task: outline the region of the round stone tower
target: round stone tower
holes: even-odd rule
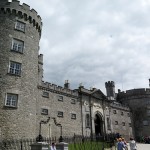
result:
[[[41,34],[42,23],[40,17],[35,10],[30,8],[27,4],[20,5],[19,1],[15,0],[12,0],[12,2],[8,2],[8,0],[0,0],[0,139],[23,138],[34,138],[37,136],[36,129],[36,107],[37,95],[38,73],[38,64],[39,46],[39,42]]]

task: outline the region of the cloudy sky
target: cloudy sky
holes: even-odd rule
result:
[[[105,88],[104,86],[106,81],[115,81],[116,85],[116,89],[127,90],[133,88],[147,88],[149,83],[148,82],[150,75],[150,21],[149,17],[150,13],[150,0],[37,0],[20,0],[21,3],[26,3],[36,10],[42,18],[43,24],[42,37],[40,43],[40,53],[44,54],[44,80],[58,85],[63,86],[65,80],[69,80],[72,89],[77,87],[81,82],[86,88],[95,87],[101,89],[105,94]]]

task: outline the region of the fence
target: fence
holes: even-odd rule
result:
[[[69,150],[103,150],[104,148],[111,147],[113,144],[113,138],[115,138],[111,136],[103,137],[86,137],[74,135],[73,137],[63,137],[64,141],[64,142],[69,143]],[[0,150],[31,150],[31,149],[30,145],[36,142],[36,139],[24,139],[22,140],[6,140],[0,141]],[[59,138],[58,140],[55,136],[54,138],[43,138],[43,141],[41,142],[45,142],[49,144],[49,145],[54,142],[57,143],[59,142]]]

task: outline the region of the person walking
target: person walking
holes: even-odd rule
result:
[[[55,143],[52,143],[51,147],[50,145],[50,150],[56,150],[56,148]]]
[[[124,138],[122,138],[122,142],[123,142],[125,148],[123,149],[128,150],[128,146],[127,143]]]
[[[118,141],[117,146],[117,150],[124,150],[125,147],[123,143],[121,138],[119,138]]]
[[[131,150],[137,150],[137,148],[135,140],[132,138],[130,138],[130,143],[129,141],[130,149]]]

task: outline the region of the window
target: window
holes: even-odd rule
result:
[[[76,102],[76,100],[75,99],[71,99],[71,104],[75,104]]]
[[[41,114],[44,115],[48,115],[48,109],[43,109],[42,107]]]
[[[148,121],[146,120],[144,120],[143,123],[144,126],[148,126]]]
[[[49,93],[44,91],[43,90],[43,95],[41,96],[48,98],[49,98]]]
[[[125,122],[122,122],[122,125],[125,126]]]
[[[111,130],[110,120],[107,116],[107,129],[110,130]]]
[[[59,96],[58,99],[58,101],[63,101],[63,96]]]
[[[23,53],[24,46],[24,42],[20,40],[15,39],[14,38],[12,42],[12,46],[11,50],[16,52]]]
[[[127,116],[130,117],[130,113],[127,113]]]
[[[124,114],[122,111],[121,113],[122,117]]]
[[[56,116],[60,117],[63,117],[63,112],[59,111],[58,110],[58,115]]]
[[[76,119],[76,114],[71,114],[71,119]]]
[[[88,114],[86,114],[85,122],[86,128],[90,128],[90,115]]]
[[[16,107],[17,107],[18,99],[18,95],[16,94],[7,93],[5,104],[5,106]]]
[[[115,121],[115,125],[118,125],[118,121]]]
[[[129,123],[129,127],[131,127],[131,123]]]
[[[18,21],[17,21],[15,25],[15,29],[25,32],[25,23]]]
[[[118,112],[115,110],[113,110],[113,113],[116,114]]]
[[[147,116],[150,116],[150,110],[147,110]]]
[[[11,74],[12,74],[20,76],[21,74],[21,64],[16,62],[10,61],[9,72]]]

